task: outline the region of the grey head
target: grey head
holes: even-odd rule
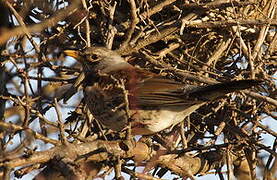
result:
[[[81,55],[83,58],[83,63],[90,64],[91,64],[92,68],[103,73],[109,73],[109,72],[125,68],[128,68],[132,66],[127,62],[125,61],[123,57],[122,57],[115,51],[108,49],[105,47],[90,47],[81,53]]]

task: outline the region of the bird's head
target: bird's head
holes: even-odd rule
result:
[[[82,51],[74,50],[65,50],[64,52],[66,55],[74,58],[85,66],[89,68],[88,69],[92,70],[93,69],[98,70],[104,73],[108,73],[108,72],[123,68],[128,67],[131,65],[125,61],[118,53],[112,50],[108,49],[104,47],[90,47]]]

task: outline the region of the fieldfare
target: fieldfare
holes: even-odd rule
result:
[[[65,54],[74,58],[82,63],[85,75],[85,79],[83,84],[84,88],[84,99],[90,111],[93,115],[102,125],[115,131],[119,131],[126,127],[130,121],[132,129],[132,134],[137,135],[146,135],[156,133],[179,123],[186,117],[203,105],[208,102],[219,98],[229,93],[239,90],[243,90],[259,84],[262,81],[256,80],[241,80],[225,82],[211,85],[203,86],[187,85],[183,83],[172,80],[133,66],[127,62],[116,52],[103,47],[90,47],[83,51],[66,50]]]

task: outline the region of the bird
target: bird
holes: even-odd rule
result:
[[[248,79],[244,80],[235,80],[208,85],[198,86],[200,85],[190,85],[170,79],[143,69],[134,66],[129,63],[118,53],[105,47],[98,47],[97,46],[87,48],[83,50],[75,50],[69,49],[64,51],[65,55],[72,57],[82,64],[85,77],[83,84],[84,88],[84,99],[87,106],[92,115],[104,126],[114,131],[120,131],[126,128],[130,122],[132,135],[149,135],[157,133],[175,125],[181,122],[192,113],[205,104],[223,97],[227,94],[232,92],[246,89],[260,84],[261,80]]]

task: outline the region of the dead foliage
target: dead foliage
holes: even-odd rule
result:
[[[275,131],[277,102],[276,98],[277,38],[277,4],[275,0],[231,0],[200,1],[187,0],[14,0],[1,1],[0,31],[1,57],[0,79],[1,107],[0,135],[1,143],[0,175],[6,179],[31,175],[38,179],[91,179],[99,177],[142,179],[153,179],[194,178],[201,175],[216,174],[221,179],[257,179],[257,169],[260,176],[266,179],[276,179],[276,155],[277,135]],[[265,82],[260,86],[238,93],[231,94],[222,99],[210,103],[202,107],[174,128],[150,136],[140,137],[129,137],[127,132],[113,132],[103,127],[88,113],[82,100],[82,93],[77,93],[64,103],[65,95],[82,71],[82,67],[75,60],[63,57],[63,50],[71,47],[81,50],[93,46],[105,46],[118,52],[131,64],[181,82],[200,85],[236,79],[261,79]],[[33,172],[39,172],[36,176]]]

